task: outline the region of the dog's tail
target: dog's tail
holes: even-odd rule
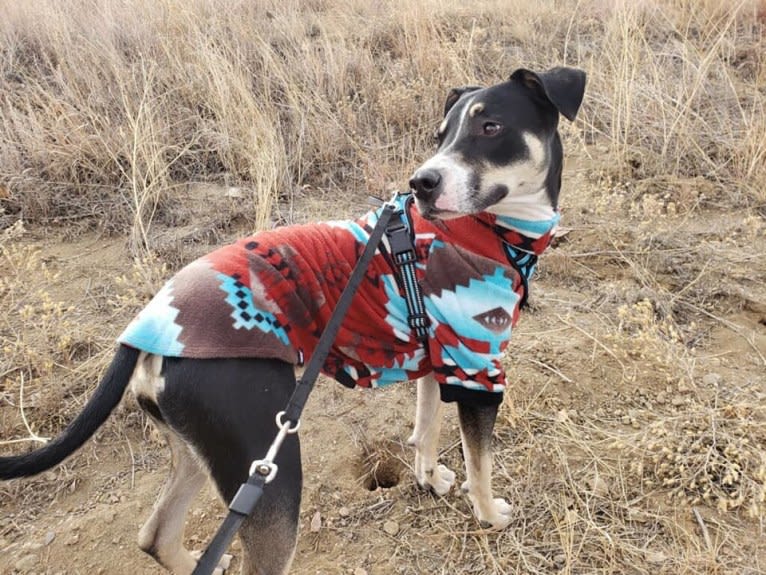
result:
[[[138,359],[141,351],[120,345],[106,374],[81,412],[59,436],[40,449],[19,456],[0,457],[0,479],[8,479],[33,475],[49,469],[62,461],[87,441],[106,420],[122,398]]]

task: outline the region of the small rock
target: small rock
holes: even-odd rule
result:
[[[383,530],[388,534],[392,536],[396,535],[399,531],[399,527],[398,522],[391,520],[385,522],[383,526]]]
[[[46,546],[50,545],[55,538],[56,535],[54,531],[48,531],[46,534],[44,541],[44,545]]]
[[[552,557],[554,564],[558,565],[559,566],[564,565],[566,562],[566,555],[563,553],[559,553],[555,555]]]
[[[316,511],[311,520],[310,525],[310,531],[314,533],[318,532],[321,528],[322,521],[320,512]]]
[[[344,506],[340,508],[338,512],[341,517],[346,517],[350,516],[350,509]]]
[[[722,378],[719,373],[712,372],[705,375],[702,379],[702,383],[708,386],[717,387],[720,383]]]
[[[684,398],[680,395],[676,395],[672,398],[671,402],[674,407],[679,407],[683,405],[684,405]]]
[[[31,554],[21,557],[14,565],[15,569],[22,572],[27,572],[33,568],[38,562],[38,556]]]
[[[226,192],[226,197],[234,199],[240,199],[244,197],[244,194],[242,189],[238,187],[229,187]]]
[[[609,496],[609,487],[607,483],[604,479],[597,475],[594,475],[589,481],[589,486],[591,491],[595,496],[605,498]]]
[[[360,566],[353,571],[353,575],[368,575],[368,571]]]
[[[224,554],[221,558],[218,563],[218,567],[224,571],[228,569],[230,566],[233,556],[230,554]]]
[[[78,543],[79,539],[79,535],[80,534],[76,533],[70,536],[65,543],[65,545],[70,546],[75,545]]]

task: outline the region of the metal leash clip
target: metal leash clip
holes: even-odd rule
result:
[[[265,483],[269,483],[273,480],[277,473],[279,467],[273,462],[286,436],[292,434],[297,433],[301,424],[300,420],[293,426],[290,425],[290,421],[282,421],[286,411],[281,411],[276,415],[275,419],[279,432],[270,447],[266,455],[263,459],[253,461],[248,472],[252,475],[256,473],[264,478]]]

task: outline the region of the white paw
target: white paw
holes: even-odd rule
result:
[[[494,530],[500,530],[504,529],[510,524],[512,508],[503,498],[496,498],[490,503],[488,512],[483,512],[474,502],[474,511],[481,524],[486,526]]]
[[[456,479],[455,473],[443,465],[440,464],[430,471],[425,471],[422,477],[417,478],[419,485],[425,489],[429,489],[440,496],[446,495],[450,490]]]
[[[430,480],[431,487],[436,494],[441,496],[447,494],[450,490],[456,479],[455,473],[440,463],[434,471]]]
[[[507,503],[505,499],[501,498],[495,498],[494,500],[495,508],[497,512],[503,515],[509,515],[512,511],[512,506],[508,503]]]

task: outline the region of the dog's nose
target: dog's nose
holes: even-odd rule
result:
[[[409,184],[415,195],[418,199],[425,200],[429,199],[440,185],[441,181],[441,176],[438,171],[431,169],[421,169],[416,171],[412,178],[410,179]]]

